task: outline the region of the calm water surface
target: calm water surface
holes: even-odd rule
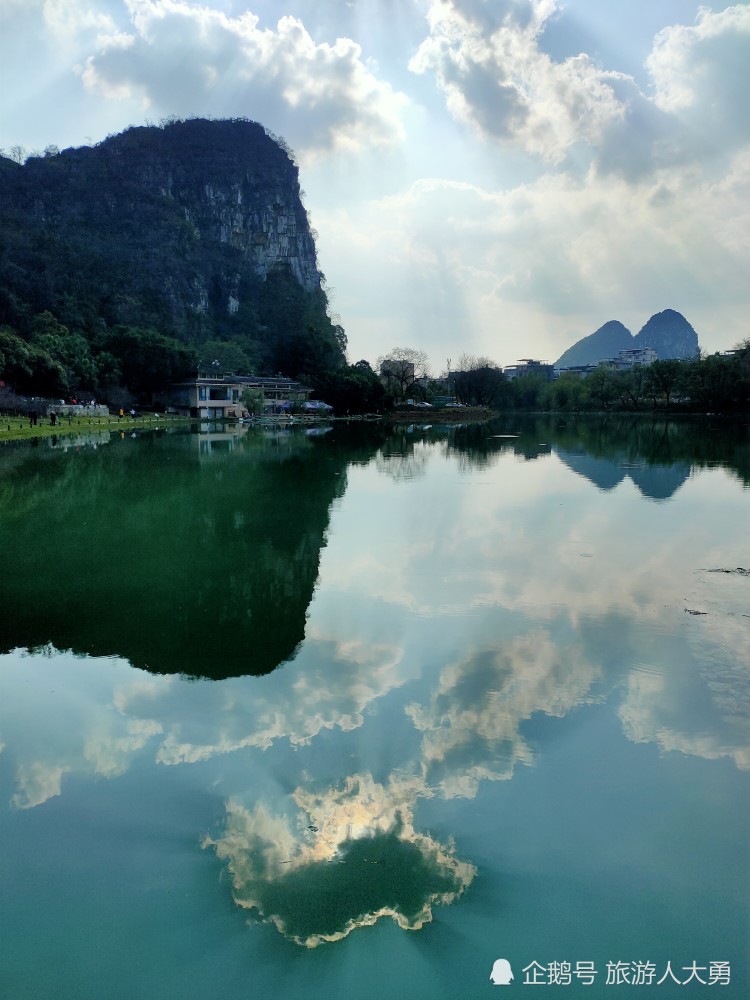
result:
[[[474,998],[493,993],[493,963],[506,958],[515,977],[503,995],[523,995],[533,979],[550,997],[748,997],[750,993],[750,442],[747,425],[505,420],[483,427],[336,428],[102,436],[0,449],[0,947],[0,998],[11,1000],[191,1000],[195,998]]]

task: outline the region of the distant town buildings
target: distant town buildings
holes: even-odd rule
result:
[[[555,376],[555,372],[554,365],[547,362],[534,359],[520,359],[516,365],[505,367],[503,371],[507,379],[512,379],[528,375],[538,375],[547,380],[552,380]]]
[[[644,348],[622,350],[613,358],[601,360],[598,364],[572,366],[555,370],[555,378],[562,374],[574,375],[580,377],[585,377],[602,367],[614,371],[626,371],[638,367],[647,366],[658,360],[658,355],[655,349],[648,347]]]
[[[647,348],[620,350],[615,358],[606,360],[600,363],[613,370],[628,370],[634,367],[643,366],[648,366],[658,359],[657,351],[652,348],[648,347]]]

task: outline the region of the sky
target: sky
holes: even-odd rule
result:
[[[750,1],[731,5],[675,0],[151,0],[0,0],[0,150],[91,145],[126,128],[175,116],[247,117],[261,123],[293,148],[333,312],[347,331],[349,361],[375,360],[395,346],[425,350],[437,375],[464,353],[485,356],[504,366],[526,357],[554,361],[572,343],[615,318],[636,334],[653,313],[676,308],[692,323],[706,352],[728,349],[750,334]]]

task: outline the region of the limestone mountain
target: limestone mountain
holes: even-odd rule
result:
[[[633,346],[637,348],[651,347],[656,350],[660,359],[675,358],[691,358],[697,356],[699,352],[698,336],[689,322],[678,311],[667,309],[652,316],[634,338]]]
[[[635,337],[620,321],[613,320],[606,323],[592,334],[578,341],[564,352],[554,364],[558,368],[596,364],[603,360],[615,357],[619,351],[649,347],[655,349],[660,360],[695,357],[699,352],[698,336],[688,321],[678,311],[667,309],[652,316]]]
[[[284,143],[271,137],[261,125],[248,120],[190,120],[129,129],[92,147],[72,148],[29,157],[23,165],[0,155],[0,322],[28,341],[33,335],[35,317],[49,313],[70,332],[83,335],[95,353],[105,336],[107,350],[116,353],[117,328],[151,328],[192,348],[197,359],[204,343],[232,342],[259,372],[282,370],[291,375],[334,367],[343,361],[344,332],[330,321],[314,239],[301,198],[297,167]]]
[[[568,367],[593,364],[616,355],[618,351],[628,349],[633,346],[633,335],[622,323],[616,320],[610,320],[598,329],[594,333],[583,338],[567,349],[555,363],[555,367]]]

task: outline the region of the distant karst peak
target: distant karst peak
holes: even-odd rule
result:
[[[556,368],[568,368],[576,366],[595,365],[602,361],[616,356],[619,351],[649,347],[656,351],[659,359],[695,357],[699,352],[698,335],[682,314],[670,308],[652,315],[635,337],[620,321],[610,320],[591,334],[577,341],[562,354],[555,363]]]

